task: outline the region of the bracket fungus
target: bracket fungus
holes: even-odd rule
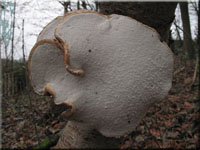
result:
[[[81,10],[83,11],[75,11],[63,17],[59,17],[50,23],[40,34],[37,41],[30,54],[28,63],[29,75],[32,87],[36,93],[41,94],[50,93],[54,98],[55,104],[65,104],[70,107],[65,116],[70,120],[64,130],[63,135],[60,139],[56,147],[59,148],[96,148],[109,147],[109,144],[100,145],[98,141],[89,142],[85,137],[90,137],[94,130],[108,142],[113,137],[120,137],[133,131],[147,111],[149,107],[162,100],[167,95],[172,83],[173,61],[173,55],[166,43],[160,41],[158,33],[153,29],[131,18],[124,16],[115,14],[107,16],[91,11]]]

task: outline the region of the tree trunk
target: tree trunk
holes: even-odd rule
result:
[[[176,2],[99,2],[99,9],[101,13],[106,14],[118,14],[128,16],[133,18],[147,25],[156,29],[161,36],[164,41],[168,41],[170,27],[175,17],[174,13],[176,8],[177,4]]]
[[[68,8],[71,9],[71,1],[67,0],[69,1],[63,2],[60,1],[61,5],[62,4],[64,8],[64,13],[65,15],[68,11]]]
[[[200,50],[200,0],[198,2],[198,29],[197,42],[198,47]]]
[[[16,14],[15,16],[16,12],[16,0],[14,2],[14,12],[13,16],[14,14],[13,19],[13,24],[12,28],[13,28],[12,38],[11,43],[12,41],[11,50],[11,72],[12,70],[11,77],[11,96],[14,96],[14,87],[15,89],[14,85],[15,87],[14,82],[14,73],[13,75],[14,69],[14,44],[15,30],[15,18]]]
[[[22,47],[23,61],[24,66],[25,64],[25,53],[24,40],[24,20],[23,18],[22,25]]]
[[[80,10],[80,1],[78,0],[77,3],[77,10]]]
[[[12,38],[11,43],[12,41],[11,50],[11,69],[13,72],[13,68],[14,54],[14,41],[15,31],[14,33],[15,29],[15,19],[16,5],[16,0],[14,2],[14,12],[13,16],[14,14],[13,19],[13,23],[12,27],[13,29]]]
[[[188,3],[186,2],[180,2],[182,3],[178,3],[180,4],[181,14],[182,21],[183,25],[184,37],[184,51],[187,52],[188,55],[190,59],[194,58],[195,52],[192,42],[191,32],[190,27],[190,23],[188,9]]]
[[[120,145],[119,139],[115,138],[109,138],[101,135],[101,134],[94,130],[91,130],[91,127],[88,126],[82,123],[75,122],[71,121],[69,121],[63,131],[62,135],[57,144],[53,149],[86,149],[90,148],[91,149],[119,149],[119,143]]]
[[[180,33],[176,22],[176,18],[174,21],[175,29],[178,37],[178,41],[179,39],[181,42],[181,38]]]
[[[3,93],[2,95],[3,90],[2,89],[3,85],[2,74],[2,68],[1,53],[1,42],[2,40],[0,36],[0,108],[2,108],[1,106],[2,98]],[[0,1],[0,20],[1,18],[1,12],[3,8],[3,4],[2,6]],[[2,112],[0,109],[0,118],[2,118]],[[0,150],[2,148],[2,144],[0,142]],[[2,137],[0,134],[0,141],[2,141]],[[1,23],[0,25],[0,34],[1,32]],[[1,122],[0,124],[0,129],[1,127]]]
[[[85,9],[87,9],[87,6],[85,0],[80,1],[82,2],[82,7]]]

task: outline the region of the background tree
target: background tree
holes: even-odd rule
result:
[[[198,42],[197,43],[199,47],[200,50],[200,0],[198,2],[198,11],[197,9],[198,15],[198,31],[197,40]]]
[[[191,37],[190,23],[188,9],[188,3],[186,2],[180,2],[182,3],[178,3],[180,4],[181,14],[182,21],[183,25],[183,33],[184,41],[184,45],[183,49],[186,54],[187,54],[190,59],[194,58],[195,55],[195,51],[193,46],[192,35]]]
[[[163,40],[168,41],[170,26],[171,28],[171,23],[173,22],[175,15],[174,15],[177,4],[176,2],[99,2],[99,11],[104,14],[114,14],[112,13],[128,16],[133,18],[157,30],[160,34]]]

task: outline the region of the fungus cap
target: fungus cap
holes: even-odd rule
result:
[[[54,33],[54,29],[55,30],[57,26],[63,18],[63,16],[59,16],[55,18],[54,18],[51,22],[46,25],[40,33],[37,39],[37,41],[43,40],[46,39],[53,39],[51,40],[55,39]]]
[[[153,29],[131,18],[119,15],[106,16],[91,12],[85,13],[76,13],[64,17],[64,18],[57,27],[55,34],[59,42],[48,40],[39,41],[32,50],[29,59],[29,76],[35,91],[40,94],[47,92],[52,93],[57,104],[64,102],[73,107],[73,115],[68,119],[86,123],[98,131],[105,136],[110,137],[122,136],[133,131],[147,111],[149,107],[163,99],[167,95],[172,83],[173,59],[173,55],[166,43],[160,41],[158,33]],[[79,68],[85,71],[83,76],[77,76],[67,71],[64,61],[65,57],[65,49],[63,44],[67,44],[70,55],[70,65],[74,68]]]

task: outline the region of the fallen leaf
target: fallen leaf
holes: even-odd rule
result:
[[[199,137],[195,135],[194,138],[194,143],[200,142],[199,141]]]
[[[183,124],[182,127],[182,129],[185,129],[189,127],[191,125],[189,124]]]
[[[147,144],[148,147],[158,147],[158,145],[155,141],[151,140],[152,141],[148,141]]]
[[[167,137],[170,138],[177,138],[179,134],[177,131],[173,132],[174,131],[168,131],[167,133]]]
[[[57,120],[55,120],[50,124],[54,125],[59,121]]]
[[[127,149],[128,148],[133,144],[132,141],[125,141],[125,143],[119,147],[121,148],[119,149]]]
[[[159,130],[151,129],[150,128],[150,132],[153,136],[158,137],[162,136],[161,135],[161,132]]]
[[[165,126],[169,127],[170,125],[171,127],[172,123],[169,119],[168,121],[164,122]]]
[[[191,107],[192,105],[188,102],[185,101],[183,105],[186,107]]]
[[[59,122],[58,124],[56,124],[52,127],[55,129],[61,128]]]
[[[138,142],[143,142],[144,141],[144,137],[141,135],[139,135],[135,138],[136,142],[140,143]]]

